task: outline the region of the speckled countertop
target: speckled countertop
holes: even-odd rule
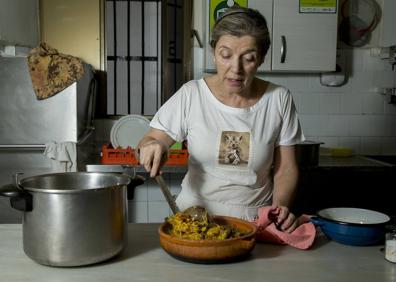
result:
[[[386,260],[380,246],[359,247],[343,245],[329,240],[319,233],[311,250],[301,250],[288,246],[273,245],[258,243],[247,260],[240,262],[210,265],[189,263],[178,260],[170,256],[161,248],[158,236],[158,224],[128,224],[128,246],[120,255],[108,261],[90,266],[80,267],[64,268],[43,266],[30,259],[23,253],[22,226],[18,224],[0,224],[0,257],[1,281],[44,282],[82,281],[86,282],[117,281],[176,281],[180,282],[221,281],[233,282],[246,281],[280,281],[311,282],[358,281],[362,282],[381,281],[395,281],[396,265]]]

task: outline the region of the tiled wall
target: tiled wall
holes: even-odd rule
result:
[[[339,51],[338,62],[346,72],[348,79],[347,83],[340,87],[325,87],[320,84],[320,75],[288,75],[268,76],[268,80],[282,84],[291,90],[297,106],[305,135],[310,139],[323,141],[325,147],[351,147],[356,154],[396,154],[396,104],[388,104],[386,96],[380,94],[378,89],[386,87],[396,87],[396,71],[392,71],[392,67],[387,61],[370,56],[370,49],[345,49]]]

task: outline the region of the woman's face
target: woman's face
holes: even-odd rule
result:
[[[214,50],[214,60],[217,71],[217,75],[220,79],[226,91],[233,93],[239,93],[248,89],[252,82],[258,67],[260,66],[263,61],[260,57],[259,51],[256,44],[256,40],[251,36],[246,36],[238,37],[230,35],[222,35],[219,39]]]

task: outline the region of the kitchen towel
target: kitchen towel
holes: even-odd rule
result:
[[[298,218],[299,225],[293,232],[289,233],[279,230],[277,228],[275,224],[271,218],[277,215],[277,208],[268,206],[258,209],[258,219],[252,222],[258,227],[256,235],[257,242],[261,242],[277,244],[287,244],[296,248],[301,249],[307,249],[313,244],[316,234],[316,230],[315,225],[309,222],[309,216],[303,215]]]
[[[63,142],[61,143],[51,142],[46,145],[45,150],[43,154],[51,160],[52,169],[57,172],[75,172],[77,171],[76,142]]]
[[[45,43],[41,43],[40,46],[32,49],[28,56],[28,64],[30,76],[37,99],[42,100],[53,96],[63,90],[82,77],[84,73],[84,67],[81,59],[60,53],[55,49]]]

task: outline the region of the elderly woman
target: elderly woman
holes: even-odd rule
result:
[[[187,140],[189,153],[188,171],[182,183],[182,190],[176,201],[178,207],[182,210],[194,205],[204,206],[211,214],[234,216],[248,220],[256,220],[259,207],[271,205],[278,208],[277,222],[281,229],[291,233],[297,226],[297,220],[290,210],[298,179],[298,169],[295,157],[295,144],[304,139],[290,92],[283,87],[255,77],[257,69],[264,61],[270,42],[266,21],[260,13],[252,9],[237,7],[230,9],[218,19],[213,29],[211,43],[213,50],[213,59],[217,70],[216,74],[188,82],[181,87],[158,111],[151,122],[151,130],[142,138],[137,149],[139,161],[153,177],[158,174],[167,157],[168,148],[177,141]]]

